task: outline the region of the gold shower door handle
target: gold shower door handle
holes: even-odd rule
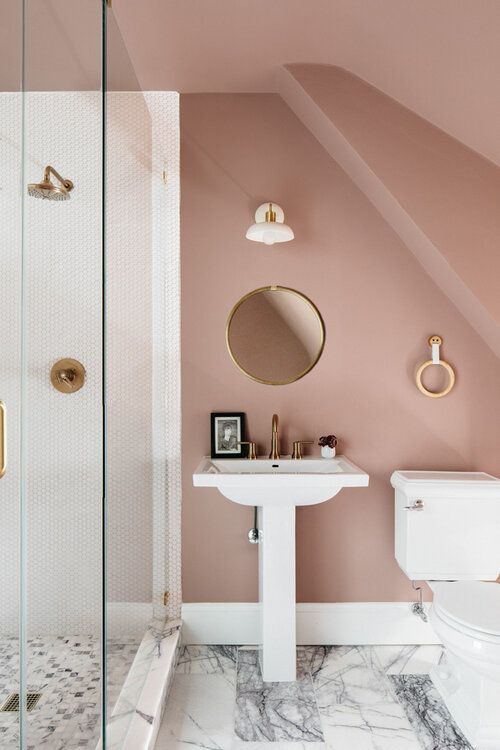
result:
[[[6,470],[6,413],[4,401],[0,401],[0,478],[4,477]]]

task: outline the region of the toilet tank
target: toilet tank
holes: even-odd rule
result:
[[[495,580],[500,572],[500,480],[490,475],[480,472],[401,471],[393,472],[391,483],[395,490],[395,556],[400,567],[411,580]]]

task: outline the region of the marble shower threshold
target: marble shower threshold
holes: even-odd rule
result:
[[[177,664],[180,648],[181,620],[174,620],[167,623],[159,622],[153,623],[146,631],[106,727],[106,750],[153,750]],[[102,750],[102,744],[100,740],[95,750]]]

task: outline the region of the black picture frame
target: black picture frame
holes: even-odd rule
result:
[[[246,441],[245,413],[239,412],[213,412],[210,416],[211,444],[211,458],[245,458],[248,453],[248,445],[236,445],[241,441]]]

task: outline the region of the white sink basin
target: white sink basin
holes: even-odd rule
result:
[[[259,552],[259,594],[261,609],[260,660],[264,682],[291,681],[296,680],[296,615],[295,524],[296,506],[317,504],[332,498],[344,487],[367,487],[369,476],[342,455],[333,459],[307,458],[296,460],[286,457],[276,461],[267,458],[251,459],[203,459],[193,475],[193,485],[201,487],[215,487],[228,499],[240,504],[258,506]]]
[[[266,458],[259,458],[253,461],[245,459],[217,459],[203,458],[193,475],[194,486],[215,487],[228,499],[240,504],[263,507],[267,505],[288,506],[310,505],[323,502],[333,497],[344,487],[359,487],[368,486],[369,476],[344,456],[339,456],[332,459],[316,458],[305,458],[297,460],[285,457],[277,461]]]

